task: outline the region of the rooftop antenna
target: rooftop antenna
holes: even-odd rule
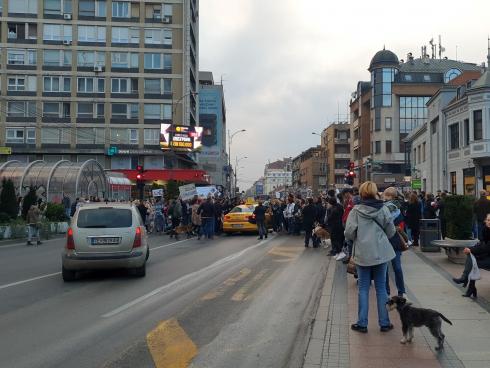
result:
[[[439,35],[439,59],[442,59],[442,53],[445,52],[445,48],[442,46],[441,35]]]
[[[456,45],[456,57],[455,59],[457,62],[458,58],[458,45]]]
[[[436,55],[436,45],[435,47],[433,36],[429,42],[430,46],[431,44],[431,58],[434,59],[435,59]]]
[[[488,45],[487,60],[487,68],[490,68],[490,36],[488,36],[487,41]]]
[[[341,122],[340,121],[340,110],[339,101],[337,101],[337,106],[338,110],[337,117],[337,123]]]

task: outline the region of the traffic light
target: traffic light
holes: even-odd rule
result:
[[[344,180],[346,184],[352,186],[354,183],[354,179],[356,176],[356,174],[354,170],[354,164],[353,162],[349,162],[348,169],[345,174],[345,178]]]
[[[145,185],[144,174],[144,169],[142,165],[137,165],[136,168],[137,172],[136,179],[136,186],[139,192],[139,196],[140,200],[142,200],[144,196],[144,189]]]

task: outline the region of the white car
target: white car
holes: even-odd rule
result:
[[[71,281],[75,279],[77,271],[105,269],[129,269],[136,277],[144,277],[146,273],[146,262],[149,256],[148,238],[144,224],[137,208],[131,204],[115,203],[103,203],[96,203],[82,204],[73,217],[67,233],[66,242],[62,255],[62,276],[64,281]]]

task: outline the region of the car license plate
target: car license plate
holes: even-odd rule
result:
[[[241,224],[234,224],[233,223],[232,228],[241,228],[244,226]]]
[[[116,237],[101,237],[99,238],[91,238],[91,244],[94,245],[108,245],[119,244],[120,242],[120,238]]]

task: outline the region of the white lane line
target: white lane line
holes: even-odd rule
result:
[[[26,241],[25,241],[21,243],[16,243],[5,245],[0,245],[0,250],[3,249],[15,247],[24,246],[27,248],[33,247],[42,247],[42,245],[38,246],[37,245],[29,246],[26,245]],[[65,239],[64,235],[63,237],[58,237],[50,239],[42,240],[42,243],[47,243],[59,240],[65,240]]]
[[[179,278],[170,283],[157,288],[148,293],[141,296],[101,316],[103,318],[109,318],[121,313],[138,304],[147,300],[148,299],[177,285],[180,283],[190,280],[195,280],[197,275],[201,274],[223,265],[240,257],[247,252],[256,248],[263,245],[273,239],[275,237],[271,237],[268,239],[260,242],[241,251],[237,252],[219,260],[208,266],[202,269],[198,270],[186,275]]]
[[[193,239],[194,238],[191,238],[187,239],[171,243],[155,247],[149,249],[151,250],[155,250],[168,247],[173,245],[185,242]]]
[[[15,282],[3,285],[0,285],[0,290],[3,289],[19,285],[34,281],[54,276],[59,275],[62,273],[60,272],[55,272],[57,273],[53,273],[39,276],[28,279]]]

